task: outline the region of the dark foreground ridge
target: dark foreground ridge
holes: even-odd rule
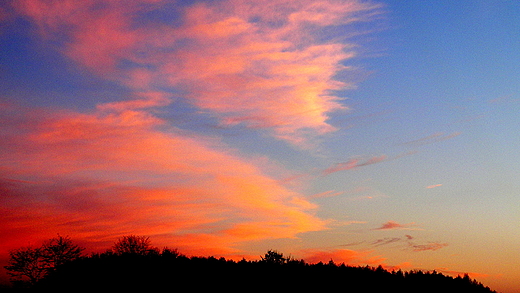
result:
[[[123,290],[146,290],[146,292],[167,292],[171,291],[196,292],[223,290],[227,292],[246,292],[255,290],[274,292],[429,292],[485,293],[496,292],[471,279],[468,275],[452,277],[436,272],[426,272],[418,270],[408,271],[389,271],[380,266],[376,268],[367,266],[355,267],[330,262],[326,263],[309,264],[302,260],[284,257],[281,253],[270,250],[258,261],[236,261],[212,257],[188,257],[175,250],[166,248],[161,250],[156,248],[140,250],[122,248],[115,245],[113,249],[103,253],[79,257],[56,266],[35,283],[20,282],[8,291],[53,292],[76,292],[80,290],[89,290],[123,292]]]

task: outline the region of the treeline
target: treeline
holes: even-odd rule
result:
[[[48,269],[38,281],[25,284],[19,277],[16,287],[34,291],[73,292],[80,290],[139,290],[167,292],[172,291],[193,292],[222,290],[236,292],[240,292],[256,290],[273,292],[324,291],[353,292],[462,292],[483,293],[495,292],[472,279],[467,275],[455,277],[446,276],[441,273],[420,270],[404,271],[399,270],[389,271],[380,266],[376,268],[368,266],[350,266],[333,262],[310,264],[304,261],[285,256],[277,251],[269,250],[260,260],[252,261],[245,260],[237,261],[212,257],[189,257],[169,248],[159,249],[150,245],[148,237],[126,236],[121,239],[110,249],[103,253],[98,253],[85,256],[73,257],[67,261]]]

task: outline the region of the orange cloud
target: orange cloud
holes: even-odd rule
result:
[[[16,6],[20,12],[37,24],[40,34],[61,44],[61,52],[93,72],[138,91],[183,90],[183,98],[196,106],[214,113],[225,126],[240,124],[253,128],[271,128],[273,136],[304,146],[310,137],[335,130],[327,121],[329,112],[346,109],[332,91],[352,86],[350,81],[335,80],[337,73],[348,68],[341,63],[355,56],[353,45],[334,38],[334,28],[341,26],[342,35],[350,22],[369,20],[377,10],[377,6],[357,1],[261,1],[227,0],[216,3],[196,2],[190,5],[171,7],[170,1],[107,1],[93,0],[83,1],[67,0],[61,1],[21,0]],[[167,9],[178,12],[174,24],[151,18],[144,21],[140,14]],[[319,37],[325,30],[331,33],[329,40],[324,42]]]
[[[357,251],[346,249],[337,249],[335,250],[305,250],[304,253],[305,255],[304,260],[309,263],[315,263],[322,262],[327,263],[332,259],[335,263],[339,264],[344,263],[347,265],[358,266],[368,265],[375,266],[380,265],[384,265],[385,258],[381,256],[372,256],[373,251]]]
[[[83,241],[98,241],[96,245],[91,243],[89,247],[104,247],[121,235],[130,233],[147,235],[160,239],[161,244],[189,251],[234,251],[236,245],[245,241],[273,238],[290,238],[304,232],[325,229],[325,222],[314,216],[315,205],[307,201],[304,196],[281,185],[274,179],[263,174],[255,165],[225,151],[225,146],[201,137],[180,135],[178,129],[156,130],[158,126],[165,127],[164,122],[143,109],[152,105],[166,103],[161,97],[151,94],[142,99],[102,105],[93,113],[79,113],[68,111],[55,112],[41,109],[27,109],[5,106],[0,109],[0,122],[4,139],[0,143],[0,186],[3,195],[0,199],[1,235],[10,235],[11,243],[4,242],[3,250],[25,244],[31,239],[52,237],[57,233],[68,234]]]
[[[440,268],[435,270],[449,275],[456,276],[464,276],[466,273],[470,278],[474,279],[478,279],[487,278],[491,277],[491,275],[482,273],[470,272],[464,272],[460,271],[450,270],[446,268]],[[499,276],[492,276],[496,278]]]
[[[310,198],[325,198],[338,196],[343,194],[343,192],[337,192],[333,190],[328,190],[330,191],[327,191],[312,195]]]
[[[434,251],[445,247],[449,245],[446,243],[428,242],[430,243],[424,244],[419,244],[421,245],[410,243],[409,242],[409,246],[413,249],[412,250],[416,252],[425,251]]]
[[[434,185],[430,185],[425,188],[430,189],[431,189],[442,186],[442,184],[436,184]]]

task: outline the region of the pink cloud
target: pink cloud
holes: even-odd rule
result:
[[[323,175],[328,175],[336,172],[348,170],[377,163],[382,162],[388,159],[386,155],[382,155],[380,156],[375,156],[370,158],[363,161],[359,159],[353,159],[346,162],[338,163],[334,166],[328,168],[323,171]]]
[[[442,186],[442,184],[436,184],[434,185],[430,185],[425,188],[430,189],[431,189]]]
[[[353,86],[349,80],[339,81],[333,77],[339,72],[347,69],[342,62],[355,56],[354,46],[332,38],[329,42],[319,42],[317,36],[325,29],[341,25],[344,32],[348,23],[369,20],[377,10],[377,6],[357,1],[266,1],[258,2],[234,0],[215,3],[197,2],[179,9],[179,21],[172,25],[152,20],[137,22],[141,13],[163,9],[171,1],[102,1],[98,0],[80,1],[68,0],[60,1],[25,0],[16,4],[19,10],[37,24],[41,35],[62,41],[62,52],[93,72],[136,90],[152,92],[160,88],[181,89],[186,93],[183,97],[197,107],[213,112],[226,127],[241,124],[253,128],[271,128],[273,136],[304,146],[310,137],[333,131],[334,127],[327,123],[328,113],[346,108],[331,91]]]
[[[405,224],[401,224],[394,221],[389,221],[385,223],[380,227],[372,230],[384,230],[401,229],[412,230],[416,230],[419,228],[411,228],[417,225],[416,224],[412,222],[412,223]]]
[[[460,271],[450,270],[446,268],[440,268],[436,270],[442,273],[454,276],[461,276],[461,277],[467,274],[470,278],[475,279],[491,278],[490,277],[497,279],[500,278],[500,275],[492,275],[483,273],[473,272],[466,272]]]
[[[317,262],[327,263],[332,260],[335,264],[343,264],[353,266],[365,266],[367,265],[375,267],[380,265],[387,270],[393,270],[404,269],[412,267],[411,262],[404,262],[397,265],[389,265],[385,263],[386,258],[380,255],[374,255],[374,251],[359,251],[347,249],[321,250],[311,250],[303,250],[304,260],[308,263],[319,263]],[[359,244],[358,242],[351,245]]]
[[[208,251],[217,247],[219,251],[235,251],[235,246],[245,241],[275,238],[293,238],[299,233],[324,229],[326,223],[314,215],[315,205],[307,201],[304,196],[281,185],[247,160],[228,153],[224,146],[202,137],[182,135],[174,128],[158,132],[157,126],[165,127],[164,122],[143,109],[152,105],[165,103],[161,96],[151,95],[131,101],[101,105],[93,113],[60,112],[6,106],[0,109],[0,120],[4,137],[0,142],[1,153],[0,184],[2,191],[0,219],[2,223],[0,235],[17,235],[2,246],[3,250],[25,244],[32,239],[44,239],[57,233],[68,234],[83,241],[100,242],[96,247],[104,247],[119,236],[131,233],[151,236],[162,244],[189,251]]]
[[[431,135],[414,140],[404,143],[406,145],[417,145],[417,146],[429,144],[439,142],[453,138],[458,136],[462,134],[461,132],[454,132],[450,134],[446,134],[442,132],[438,132]]]
[[[337,192],[333,190],[328,190],[330,191],[327,191],[312,195],[310,198],[325,198],[338,196],[343,194],[343,192]]]
[[[334,250],[307,250],[303,251],[304,255],[305,255],[304,260],[309,263],[315,263],[322,262],[327,263],[332,259],[335,263],[339,264],[344,263],[347,265],[357,266],[368,265],[375,266],[380,265],[384,265],[385,258],[379,255],[373,256],[371,251],[356,251],[348,249],[338,249]]]

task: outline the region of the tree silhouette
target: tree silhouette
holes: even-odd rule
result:
[[[84,249],[73,243],[70,238],[59,236],[48,240],[41,246],[36,248],[30,247],[25,247],[10,251],[9,256],[8,265],[4,267],[8,272],[14,282],[23,283],[25,279],[28,279],[29,283],[33,285],[39,281],[58,266],[77,259],[81,256],[81,253]]]
[[[263,257],[261,257],[263,262],[271,264],[282,264],[286,263],[287,259],[285,257],[284,259],[283,253],[280,253],[275,250],[268,250]]]
[[[80,257],[82,252],[85,249],[73,243],[69,237],[63,237],[59,235],[57,237],[49,240],[43,244],[42,249],[44,261],[48,268],[54,268],[58,266],[62,265],[67,262],[72,261]]]
[[[112,250],[116,255],[147,255],[153,253],[158,254],[158,249],[152,246],[149,237],[144,236],[128,235],[121,238],[113,245]]]
[[[30,284],[34,285],[43,278],[47,271],[41,248],[23,247],[9,252],[9,258],[8,265],[4,267],[12,278],[12,282],[23,282],[25,278],[29,279]]]
[[[70,243],[67,239],[49,241],[39,248],[23,248],[11,252],[11,271],[31,280],[35,292],[57,291],[61,292],[98,290],[123,292],[128,291],[145,291],[149,292],[162,291],[166,288],[196,291],[213,291],[225,289],[232,292],[240,292],[250,289],[279,292],[335,291],[340,290],[348,292],[399,292],[404,293],[427,292],[460,293],[497,293],[466,275],[454,278],[435,271],[412,270],[404,272],[400,270],[390,272],[383,267],[360,266],[356,267],[335,263],[332,259],[327,263],[322,262],[311,264],[286,256],[274,250],[270,250],[257,261],[242,260],[237,262],[223,258],[194,256],[188,257],[179,253],[176,249],[164,248],[160,254],[158,249],[151,245],[148,237],[131,235],[120,238],[109,251],[78,258],[58,265],[59,261],[54,262],[55,269],[46,274],[45,270],[47,263],[42,255],[45,247],[53,247],[61,243]],[[232,280],[240,280],[242,284],[250,284],[251,288],[231,286],[237,285]],[[18,270],[14,270],[14,263],[23,264]]]

